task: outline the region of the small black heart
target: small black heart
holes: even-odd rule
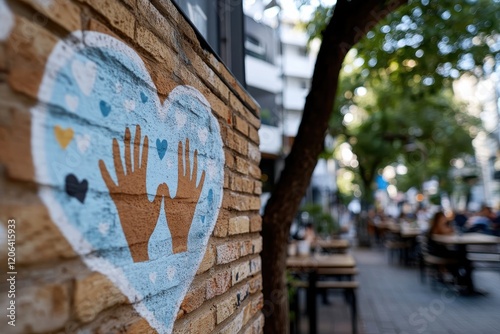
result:
[[[84,179],[80,182],[79,182],[77,178],[74,174],[70,174],[66,176],[65,181],[65,190],[68,195],[75,198],[82,203],[84,203],[84,202],[88,188],[88,181]]]

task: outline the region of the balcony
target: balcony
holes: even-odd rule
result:
[[[280,77],[280,70],[277,66],[251,56],[247,55],[245,57],[246,75],[246,79],[247,85],[251,86],[273,93],[277,94],[281,91],[283,86],[282,81]]]

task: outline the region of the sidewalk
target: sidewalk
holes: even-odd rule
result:
[[[441,334],[445,333],[462,334],[495,334],[500,332],[500,271],[478,270],[473,274],[477,288],[488,292],[488,296],[466,297],[460,296],[440,284],[433,290],[428,281],[425,285],[420,283],[418,267],[405,267],[395,264],[389,265],[384,251],[380,249],[353,249],[353,254],[356,258],[360,274],[357,278],[361,285],[358,291],[359,321],[359,333],[372,334],[403,334],[424,333]],[[350,316],[349,310],[340,293],[330,292],[329,299],[331,305],[324,306],[318,296],[318,334],[344,334],[351,333]],[[307,318],[302,314],[301,323],[301,333],[307,333]]]

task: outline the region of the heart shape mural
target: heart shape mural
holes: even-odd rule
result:
[[[52,219],[90,269],[106,275],[128,298],[138,312],[160,333],[171,332],[179,307],[204,255],[209,237],[215,225],[223,197],[224,155],[219,126],[206,99],[192,86],[176,86],[162,104],[155,86],[141,58],[122,42],[108,35],[96,32],[78,31],[56,45],[48,60],[38,95],[39,103],[32,108],[32,152],[37,181],[41,184],[39,194],[50,213]]]

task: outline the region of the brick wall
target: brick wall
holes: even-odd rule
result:
[[[14,286],[2,279],[0,285],[1,333],[70,333],[74,332],[123,333],[260,333],[263,327],[261,260],[260,176],[258,140],[258,106],[214,55],[203,48],[193,30],[169,0],[0,0],[0,238],[2,272],[16,272]],[[15,301],[15,327],[8,325],[8,307]],[[15,263],[9,262],[8,246],[15,247]],[[7,244],[8,237],[15,232],[15,243]],[[116,164],[123,165],[122,175]],[[15,287],[15,297],[8,294]]]

